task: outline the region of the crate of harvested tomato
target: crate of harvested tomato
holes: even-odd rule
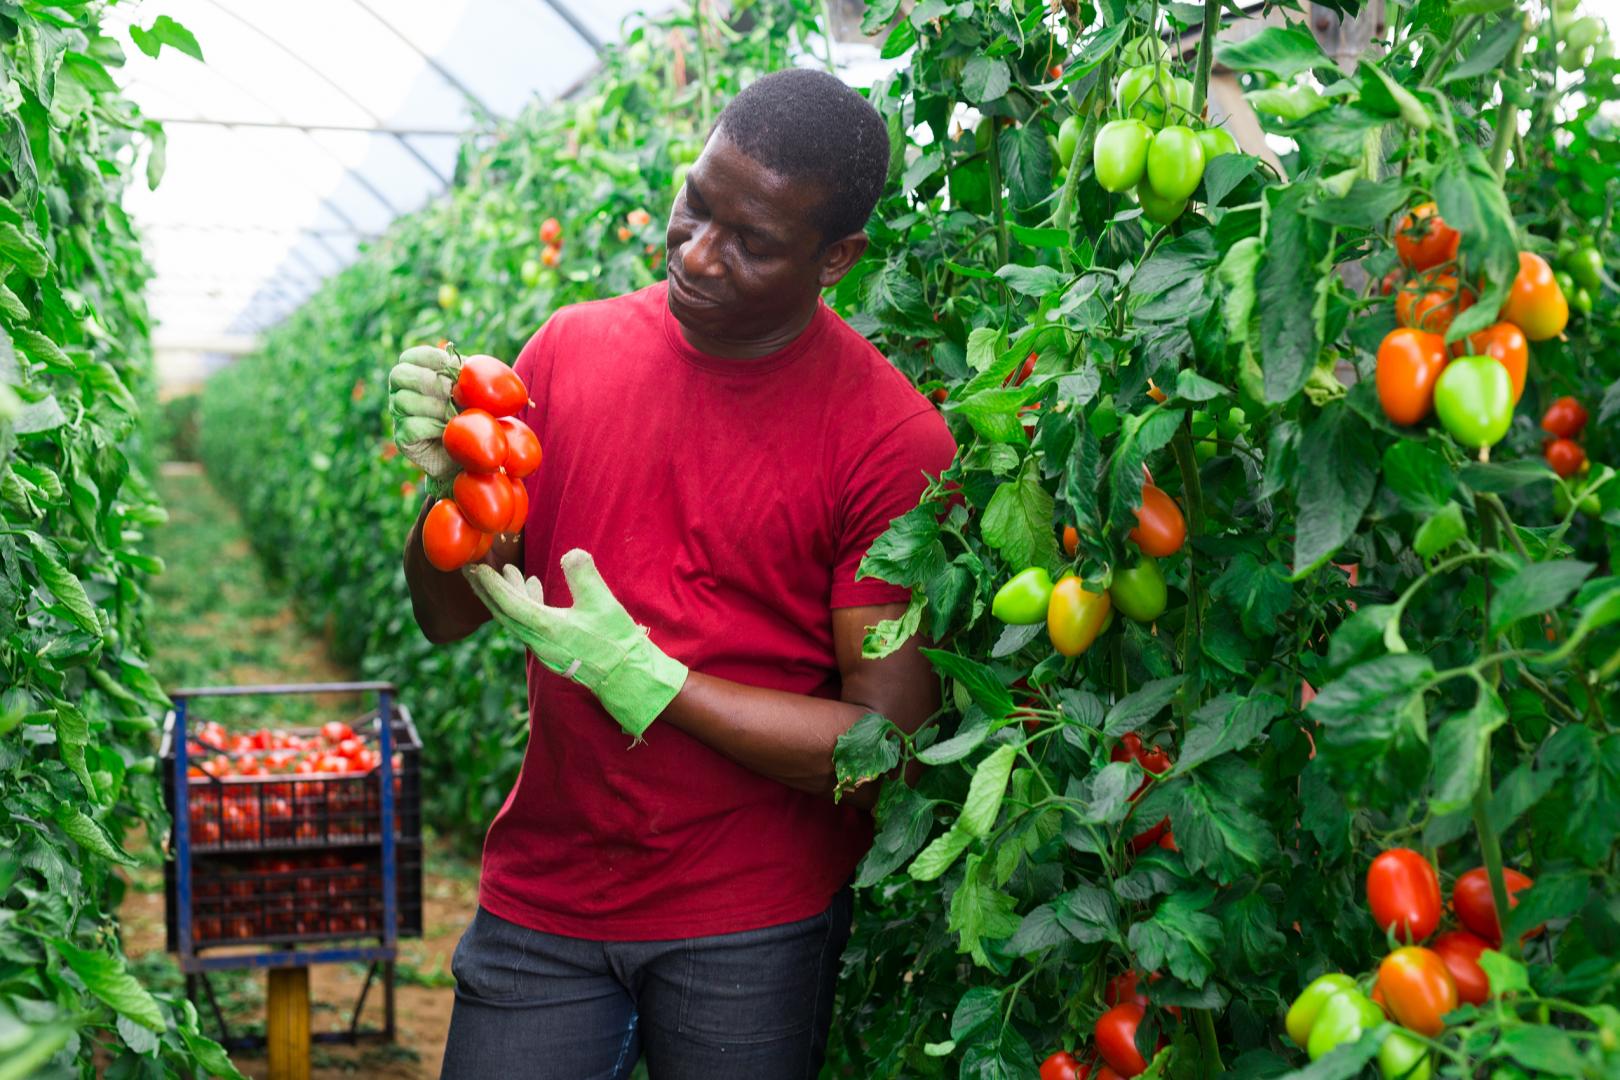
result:
[[[389,772],[394,798],[394,835],[401,840],[420,840],[420,742],[407,710],[396,704],[391,718],[393,750],[388,770],[382,767],[376,710],[352,722],[330,721],[319,728],[228,731],[215,721],[203,721],[188,733],[186,759],[188,840],[192,852],[252,851],[374,842],[380,838],[383,774]],[[178,811],[174,791],[174,716],[172,712],[165,727],[163,751],[166,802],[172,814]]]

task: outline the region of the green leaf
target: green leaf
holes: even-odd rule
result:
[[[1013,206],[1018,209],[1031,208],[1043,201],[1051,192],[1051,180],[1054,170],[1053,155],[1044,133],[1039,124],[1029,124],[1001,130],[998,135],[1002,176],[1007,184]]]
[[[855,579],[874,578],[913,588],[925,584],[946,565],[945,549],[940,539],[937,507],[924,503],[891,522],[889,528],[873,542],[860,564]]]
[[[950,1028],[951,1038],[960,1044],[992,1020],[998,1019],[1003,991],[998,987],[980,986],[969,989],[959,1000],[952,1017]]]
[[[1536,458],[1506,462],[1468,463],[1462,470],[1462,482],[1475,491],[1490,493],[1507,493],[1536,482],[1553,480],[1557,477],[1542,459]]]
[[[1190,888],[1169,895],[1158,905],[1151,918],[1133,924],[1128,936],[1128,942],[1140,968],[1144,970],[1168,970],[1176,979],[1199,986],[1214,972],[1214,958],[1220,947],[1222,930],[1220,922],[1206,912],[1214,896],[1214,890],[1209,888]]]
[[[941,765],[960,760],[984,743],[992,729],[991,719],[983,709],[975,706],[966,711],[955,734],[917,752],[917,758],[926,765]]]
[[[976,53],[967,62],[962,71],[961,83],[964,98],[971,103],[980,104],[995,100],[1005,95],[1011,85],[1011,72],[1005,61]]]
[[[54,818],[55,822],[69,837],[86,850],[100,857],[127,867],[139,866],[138,861],[116,844],[99,823],[70,804],[63,803],[58,806]]]
[[[1019,927],[1020,919],[1017,914],[1014,898],[996,887],[991,874],[993,866],[978,855],[971,855],[965,860],[963,879],[952,895],[949,907],[949,929],[959,934],[959,952],[971,954],[976,963],[989,967],[989,959],[984,950],[984,942],[1009,938]]]
[[[854,884],[858,888],[870,887],[886,879],[915,855],[925,842],[933,822],[933,803],[906,783],[884,784],[874,815],[878,825],[872,846],[860,864]]]
[[[1480,148],[1470,143],[1440,158],[1433,189],[1438,211],[1447,224],[1463,235],[1459,257],[1470,281],[1483,276],[1487,286],[1473,307],[1459,314],[1446,335],[1447,342],[1455,342],[1493,323],[1518,271],[1518,234],[1508,201],[1493,170]]]
[[[1179,410],[1166,410],[1160,407],[1143,414],[1130,417],[1125,421],[1119,441],[1109,466],[1111,497],[1109,519],[1115,525],[1135,525],[1135,509],[1141,505],[1141,490],[1144,480],[1143,465],[1148,455],[1169,444],[1185,413]]]
[[[1184,680],[1184,676],[1178,675],[1159,679],[1151,680],[1119,700],[1109,709],[1104,724],[1104,734],[1110,737],[1116,737],[1135,730],[1151,720],[1173,699]]]
[[[974,837],[958,829],[951,829],[937,837],[917,855],[908,868],[908,875],[917,881],[930,881],[939,878],[973,842]]]
[[[1212,597],[1224,600],[1239,614],[1245,634],[1251,637],[1269,636],[1277,632],[1277,618],[1287,611],[1292,601],[1293,589],[1286,567],[1274,562],[1262,564],[1252,555],[1242,552],[1228,564],[1227,568],[1210,586]]]
[[[1055,250],[1071,247],[1072,237],[1068,230],[1056,228],[1040,228],[1021,225],[1017,223],[1009,223],[1009,230],[1012,237],[1020,243],[1030,247]]]
[[[885,717],[878,713],[868,712],[859,718],[850,729],[838,737],[833,756],[837,781],[835,796],[884,775],[899,763],[900,751],[897,728]]]
[[[1016,479],[999,485],[985,509],[981,525],[981,534],[986,544],[1001,553],[1013,569],[1020,570],[1032,566],[1050,567],[1058,560],[1054,527],[1054,498],[1040,482],[1038,466],[1031,457]]]
[[[33,278],[43,278],[50,270],[50,262],[43,245],[32,237],[25,234],[15,225],[8,222],[0,221],[0,256],[16,265],[22,272]]]
[[[1000,267],[995,276],[1006,282],[1013,291],[1023,295],[1041,297],[1065,287],[1069,277],[1055,268],[1042,266],[1030,267],[1014,265]]]
[[[89,992],[119,1014],[158,1032],[165,1031],[166,1023],[157,1002],[126,969],[122,958],[101,951],[80,949],[64,939],[54,938],[50,943]]]
[[[58,752],[61,758],[79,780],[87,797],[95,799],[97,790],[91,779],[86,764],[86,749],[90,744],[90,732],[88,723],[80,709],[67,702],[59,702],[54,710]]]
[[[1465,59],[1446,72],[1439,81],[1442,85],[1495,72],[1501,63],[1512,50],[1519,37],[1520,25],[1517,20],[1503,19],[1497,21],[1483,32],[1469,50]],[[1512,7],[1512,0],[1484,0],[1497,8]]]
[[[153,58],[157,58],[163,45],[167,45],[201,62],[204,58],[200,47],[192,33],[170,16],[159,15],[149,30],[134,24],[130,25],[131,38],[142,52]]]
[[[1561,560],[1556,562],[1527,564],[1500,585],[1492,598],[1490,632],[1494,637],[1518,620],[1548,611],[1563,604],[1575,591],[1594,568],[1592,564],[1571,560]]]
[[[862,283],[863,304],[867,310],[882,315],[893,315],[919,323],[930,321],[932,316],[922,283],[910,273],[903,263],[895,262],[884,266],[881,270],[867,277]]]
[[[1523,1025],[1508,1029],[1501,1036],[1499,1049],[1534,1074],[1552,1076],[1572,1077],[1586,1074],[1582,1059],[1571,1037],[1562,1030],[1548,1026],[1533,1026]]]
[[[1320,288],[1323,279],[1316,236],[1320,228],[1302,213],[1310,197],[1309,188],[1298,185],[1268,189],[1266,196],[1264,248],[1257,276],[1259,319],[1259,353],[1267,402],[1285,402],[1297,395],[1304,387],[1320,356],[1325,295]]]
[[[1244,697],[1228,693],[1219,696],[1202,706],[1192,715],[1174,772],[1188,771],[1223,754],[1244,749],[1262,736],[1273,720],[1287,712],[1287,707],[1281,698],[1265,693]]]
[[[1017,757],[1017,746],[1009,742],[997,748],[981,761],[975,769],[956,827],[974,837],[985,838],[994,825],[1004,798],[1009,777]]]
[[[196,1059],[198,1063],[209,1076],[225,1078],[225,1080],[246,1080],[230,1060],[223,1048],[216,1042],[203,1034],[194,1032],[189,1025],[179,1027],[179,1033],[187,1049]]]
[[[1508,720],[1507,711],[1494,689],[1482,685],[1475,705],[1467,712],[1454,715],[1443,723],[1434,739],[1430,807],[1435,814],[1451,813],[1469,806],[1485,775],[1485,757],[1492,733]]]
[[[1405,509],[1418,513],[1434,513],[1447,506],[1457,485],[1456,473],[1432,445],[1412,440],[1401,440],[1391,444],[1382,455],[1384,481],[1399,499]]]
[[[1378,66],[1362,60],[1359,65],[1361,90],[1360,105],[1370,112],[1390,117],[1398,117],[1412,129],[1426,132],[1433,124],[1433,118],[1423,104],[1409,91]]]
[[[861,23],[861,33],[870,36],[877,35],[894,20],[899,11],[901,0],[868,0]]]
[[[986,712],[992,721],[1003,719],[1013,711],[1013,703],[1010,694],[990,668],[969,658],[945,650],[926,648],[920,651],[941,674],[961,682],[977,705]]]
[[[1344,228],[1359,229],[1381,229],[1396,212],[1405,208],[1411,202],[1412,190],[1409,185],[1395,178],[1377,182],[1356,178],[1343,198],[1321,199],[1305,208],[1304,213],[1313,219]]]
[[[1492,996],[1503,996],[1515,993],[1524,993],[1530,990],[1528,972],[1524,965],[1508,958],[1496,950],[1486,950],[1479,958],[1478,962],[1488,976]]]
[[[1243,41],[1218,43],[1215,52],[1220,63],[1234,71],[1268,73],[1283,81],[1291,80],[1294,76],[1318,67],[1332,67],[1332,62],[1323,51],[1312,34],[1300,29],[1269,27]]]
[[[862,645],[862,658],[868,660],[881,659],[894,653],[919,630],[923,611],[928,605],[928,599],[921,591],[913,592],[906,609],[898,619],[882,620],[875,625],[867,628]]]
[[[1365,422],[1341,402],[1333,402],[1304,431],[1300,446],[1300,469],[1296,487],[1299,511],[1292,558],[1296,578],[1327,560],[1352,536],[1376,489],[1376,451]]]
[[[1229,884],[1245,874],[1255,872],[1280,857],[1275,837],[1260,811],[1264,796],[1260,773],[1236,757],[1223,756],[1180,778],[1154,785],[1138,802],[1137,817],[1144,825],[1169,816],[1179,849],[1189,868],[1202,871],[1221,884]]]
[[[1420,557],[1431,558],[1467,536],[1467,528],[1461,505],[1449,500],[1440,510],[1425,520],[1413,537],[1413,549]]]
[[[1402,701],[1426,687],[1434,672],[1433,663],[1425,656],[1407,653],[1384,656],[1355,667],[1320,691],[1306,710],[1310,716],[1328,725],[1352,723],[1365,714],[1378,710],[1392,709]]]

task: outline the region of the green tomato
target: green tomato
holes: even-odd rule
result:
[[[1121,49],[1120,62],[1122,66],[1131,67],[1168,63],[1172,57],[1169,46],[1158,36],[1144,34],[1134,38]]]
[[[1194,88],[1190,80],[1177,76],[1172,79],[1172,100],[1168,118],[1175,123],[1186,123],[1196,118],[1192,111]]]
[[[1593,300],[1590,291],[1584,287],[1579,287],[1571,294],[1567,294],[1571,306],[1583,314],[1590,314],[1593,308]]]
[[[992,615],[1004,623],[1015,625],[1029,625],[1045,622],[1053,588],[1053,584],[1046,570],[1040,567],[1030,567],[1011,577],[995,594],[992,604]]]
[[[1175,220],[1186,210],[1187,200],[1166,200],[1154,191],[1145,179],[1134,189],[1146,219],[1161,225],[1167,225]]]
[[[1344,989],[1328,998],[1322,1005],[1311,1026],[1306,1048],[1311,1061],[1317,1060],[1342,1044],[1355,1041],[1366,1031],[1384,1022],[1384,1013],[1366,995],[1355,989]]]
[[[1487,447],[1502,439],[1511,425],[1514,404],[1511,379],[1504,365],[1492,357],[1466,356],[1450,362],[1439,375],[1434,388],[1434,408],[1443,426],[1457,441],[1471,448]]]
[[[1430,1080],[1432,1070],[1427,1046],[1400,1028],[1396,1028],[1384,1041],[1378,1052],[1378,1063],[1384,1080]]]
[[[1164,612],[1167,605],[1167,588],[1162,572],[1153,558],[1144,556],[1133,567],[1115,572],[1109,591],[1112,605],[1127,617],[1142,623],[1150,623]]]
[[[1601,290],[1602,284],[1601,276],[1604,267],[1602,257],[1595,247],[1588,244],[1575,249],[1564,262],[1569,273],[1578,285],[1595,292]]]
[[[1554,261],[1559,264],[1567,264],[1577,249],[1577,245],[1573,237],[1567,234],[1559,239],[1556,249],[1556,256]]]
[[[984,116],[975,127],[974,135],[975,147],[977,151],[982,152],[988,150],[991,144],[993,129],[993,121],[990,117]]]
[[[1217,420],[1217,428],[1221,437],[1232,441],[1247,430],[1247,420],[1245,411],[1240,407],[1234,406],[1229,409],[1224,418]]]
[[[1566,271],[1562,270],[1555,271],[1554,277],[1560,291],[1567,297],[1571,295],[1577,287],[1572,275]]]
[[[1559,49],[1557,55],[1557,62],[1559,67],[1566,72],[1572,73],[1586,67],[1587,61],[1584,50],[1570,48],[1566,46]]]
[[[1153,137],[1152,131],[1145,122],[1137,119],[1108,121],[1098,132],[1093,149],[1093,165],[1098,182],[1107,191],[1118,193],[1134,187],[1140,182],[1145,171],[1148,153]]]
[[[460,295],[458,287],[450,283],[440,285],[437,298],[439,306],[446,311],[451,311],[458,305]]]
[[[1215,158],[1227,154],[1238,153],[1240,149],[1234,137],[1225,128],[1219,127],[1202,128],[1196,133],[1203,149],[1206,164]]]
[[[1305,1048],[1312,1028],[1323,1006],[1328,999],[1345,990],[1353,990],[1357,984],[1351,976],[1341,973],[1330,973],[1319,977],[1308,984],[1288,1010],[1285,1020],[1285,1028],[1291,1040],[1301,1048]]]
[[[540,279],[542,267],[538,260],[530,258],[524,261],[520,269],[520,279],[526,287],[533,287],[537,285]]]
[[[1146,172],[1147,180],[1156,195],[1169,202],[1184,201],[1196,190],[1202,178],[1205,164],[1202,145],[1195,133],[1185,126],[1175,125],[1163,129],[1154,138],[1147,151]]]
[[[1172,77],[1166,68],[1145,64],[1125,71],[1116,85],[1116,102],[1121,111],[1130,117],[1142,120],[1155,128],[1163,124],[1167,107],[1173,101],[1177,90]]]
[[[1604,35],[1604,28],[1602,23],[1594,17],[1588,16],[1576,20],[1564,28],[1562,43],[1568,50],[1579,51],[1594,46]]]
[[[1060,126],[1057,138],[1057,158],[1060,165],[1067,166],[1073,159],[1078,143],[1082,123],[1077,115],[1070,115],[1064,119]]]

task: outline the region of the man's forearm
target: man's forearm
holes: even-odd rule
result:
[[[799,790],[830,797],[835,787],[833,751],[838,738],[869,710],[858,704],[751,686],[691,671],[682,689],[657,721],[678,728],[750,770]],[[875,804],[880,784],[869,782],[844,798],[869,810]]]
[[[427,639],[436,644],[452,642],[466,637],[492,617],[460,571],[443,572],[434,567],[427,559],[422,541],[422,529],[427,514],[435,500],[428,498],[407,539],[404,557],[404,569],[416,620]],[[521,567],[521,538],[498,538],[483,562],[498,568],[514,562]]]

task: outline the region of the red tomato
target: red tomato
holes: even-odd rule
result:
[[[513,369],[495,357],[484,355],[476,355],[465,358],[452,394],[455,403],[465,409],[481,409],[498,418],[514,415],[528,403],[527,391]]]
[[[1396,949],[1381,962],[1377,983],[1392,1019],[1406,1028],[1433,1037],[1444,1031],[1443,1017],[1458,1006],[1458,989],[1444,961],[1429,949],[1413,946]]]
[[[1049,1056],[1041,1065],[1039,1071],[1040,1080],[1086,1080],[1090,1072],[1090,1067],[1079,1063],[1072,1053],[1065,1051],[1058,1051]]]
[[[1485,868],[1479,867],[1461,874],[1453,885],[1452,902],[1458,919],[1468,929],[1495,948],[1501,944],[1501,931],[1489,878]],[[1533,879],[1515,870],[1503,867],[1503,878],[1510,908],[1517,906],[1516,894],[1532,885]],[[1538,926],[1522,935],[1527,939],[1540,933],[1544,927]]]
[[[1530,341],[1541,341],[1557,337],[1563,332],[1568,320],[1568,303],[1556,281],[1552,269],[1540,255],[1522,251],[1519,256],[1519,272],[1511,286],[1508,297],[1500,311],[1500,318],[1519,326]]]
[[[1179,847],[1174,837],[1173,832],[1167,829],[1164,834],[1159,840],[1158,846],[1166,850],[1174,852],[1179,852]]]
[[[541,446],[534,432],[522,421],[514,417],[504,417],[499,422],[504,433],[507,447],[504,468],[508,475],[517,478],[523,478],[534,472],[541,465],[542,455]]]
[[[1522,395],[1526,380],[1529,356],[1528,343],[1522,330],[1511,322],[1499,322],[1467,337],[1466,342],[1457,342],[1457,355],[1486,355],[1497,359],[1508,371],[1513,390],[1512,400],[1516,405]]]
[[[1445,223],[1438,213],[1433,201],[1416,206],[1402,221],[1395,238],[1397,253],[1403,263],[1415,270],[1421,271],[1455,260],[1460,242],[1460,234]]]
[[[526,487],[521,480],[508,476],[507,480],[511,490],[513,507],[511,515],[502,532],[513,534],[521,532],[526,522],[529,509],[529,499]]]
[[[1375,379],[1380,405],[1392,422],[1404,425],[1416,424],[1426,418],[1433,409],[1434,386],[1449,360],[1442,335],[1400,326],[1385,336],[1378,348]]]
[[[508,442],[501,424],[489,413],[479,408],[469,408],[447,422],[443,437],[445,450],[454,461],[465,469],[477,472],[490,473],[500,470],[508,455]]]
[[[1449,275],[1429,275],[1402,286],[1396,297],[1397,316],[1401,325],[1420,329],[1444,336],[1459,313],[1473,305],[1474,293],[1460,287],[1456,278]]]
[[[425,554],[431,564],[440,571],[449,572],[459,568],[476,557],[475,553],[480,539],[478,530],[468,522],[461,508],[452,499],[440,499],[428,513],[422,528],[422,542]]]
[[[1541,428],[1554,436],[1574,439],[1584,427],[1588,419],[1588,412],[1573,396],[1565,396],[1557,399],[1548,406],[1541,420]]]
[[[344,756],[352,758],[366,748],[364,741],[353,736],[339,740],[336,751]]]
[[[944,404],[948,399],[949,393],[947,389],[943,387],[939,387],[930,392],[929,398],[937,404]]]
[[[491,548],[496,537],[494,533],[483,532],[479,531],[477,545],[474,550],[471,561],[475,561],[483,558]]]
[[[354,737],[354,732],[348,724],[340,721],[328,721],[321,727],[321,735],[327,742],[335,745]]]
[[[509,480],[503,474],[462,472],[456,477],[452,489],[455,502],[468,522],[477,530],[494,534],[505,529],[513,514],[513,498]]]
[[[1003,382],[1003,386],[1010,384],[1014,386],[1020,385],[1030,377],[1034,370],[1037,358],[1037,352],[1031,352],[1020,368],[1010,372]]]
[[[560,221],[555,217],[548,217],[541,225],[539,231],[539,238],[541,243],[547,245],[558,243],[562,236],[562,227]]]
[[[1578,472],[1586,460],[1586,454],[1580,445],[1568,438],[1555,438],[1546,441],[1544,445],[1544,457],[1552,469],[1561,477],[1567,478]]]
[[[1146,1069],[1147,1063],[1135,1044],[1136,1033],[1145,1011],[1142,1005],[1134,1001],[1127,1001],[1112,1007],[1097,1020],[1094,1031],[1097,1048],[1106,1063],[1122,1077],[1128,1078],[1136,1076]]]
[[[1438,877],[1432,865],[1420,854],[1409,849],[1397,848],[1385,851],[1373,860],[1367,875],[1368,902],[1375,920],[1382,929],[1396,928],[1397,936],[1405,940],[1420,941],[1432,934],[1439,924],[1442,906]]]
[[[1489,998],[1489,979],[1478,962],[1480,954],[1490,947],[1485,940],[1468,931],[1447,931],[1435,939],[1429,948],[1444,962],[1454,981],[1460,1001],[1477,1005],[1482,1004]]]
[[[1137,526],[1127,534],[1145,555],[1163,557],[1173,554],[1183,546],[1186,538],[1185,521],[1178,504],[1161,489],[1148,482],[1142,489],[1142,505],[1136,510]]]
[[[1077,529],[1073,526],[1065,526],[1062,535],[1063,550],[1068,557],[1072,558],[1077,554],[1079,539]]]

